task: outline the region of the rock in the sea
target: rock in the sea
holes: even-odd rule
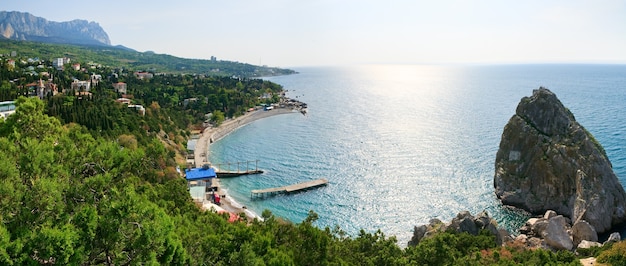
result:
[[[554,93],[544,88],[534,90],[532,96],[523,98],[517,107],[516,112],[505,127],[496,157],[494,181],[495,193],[504,204],[518,207],[539,215],[549,209],[568,217],[573,221],[584,220],[593,226],[598,233],[606,232],[614,225],[626,221],[626,194],[613,171],[612,166],[603,148],[588,131],[576,121],[573,115],[558,99]]]
[[[563,216],[559,215],[548,220],[548,224],[546,228],[543,233],[543,237],[545,240],[547,245],[558,250],[572,250],[574,244],[568,233],[567,223]]]
[[[587,222],[583,220],[581,220],[577,222],[572,226],[572,235],[574,243],[574,245],[578,245],[582,241],[586,240],[587,241],[597,242],[598,240],[598,235],[594,228]]]

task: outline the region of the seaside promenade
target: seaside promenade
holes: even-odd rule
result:
[[[208,127],[202,132],[196,144],[194,152],[194,160],[196,167],[200,167],[205,164],[211,164],[208,160],[210,143],[217,141],[241,127],[260,119],[283,114],[300,114],[299,110],[292,107],[284,107],[266,111],[261,109],[249,112],[237,118],[225,120],[219,127]],[[217,179],[218,195],[224,196],[221,203],[222,203],[221,207],[227,211],[237,214],[244,212],[249,219],[253,219],[257,216],[243,207],[237,206],[231,202],[229,197],[219,185],[219,179]]]

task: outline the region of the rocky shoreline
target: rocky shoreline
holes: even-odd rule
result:
[[[519,235],[514,235],[502,227],[498,227],[497,222],[484,211],[474,216],[468,211],[459,212],[450,222],[445,223],[438,219],[433,219],[426,225],[415,226],[413,235],[411,239],[408,243],[409,246],[417,245],[422,240],[441,232],[467,233],[473,235],[477,235],[482,231],[486,231],[493,235],[498,246],[505,246],[509,245],[518,246],[523,246],[530,249],[541,248],[555,251],[562,250],[575,251],[578,249],[587,249],[593,247],[600,247],[607,244],[621,241],[621,237],[619,233],[615,232],[610,235],[608,239],[602,243],[598,242],[598,235],[594,228],[588,222],[581,220],[572,223],[570,219],[558,214],[554,211],[548,210],[543,216],[531,218],[519,229]]]

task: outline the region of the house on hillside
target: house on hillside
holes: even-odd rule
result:
[[[188,98],[183,100],[183,107],[187,108],[186,107],[191,103],[194,103],[198,101],[198,98]]]
[[[128,108],[133,108],[142,116],[144,116],[146,111],[145,112],[145,108],[141,105],[134,105],[130,104],[129,103]]]
[[[119,82],[112,84],[114,89],[117,91],[116,92],[123,94],[126,94],[127,92],[127,84],[123,82]]]
[[[76,91],[74,95],[78,97],[78,99],[89,98],[93,97],[91,92],[81,91]]]
[[[91,81],[93,85],[94,86],[98,85],[98,83],[102,80],[102,76],[98,74],[92,74],[91,77]]]
[[[52,60],[53,67],[54,67],[58,70],[63,70],[63,66],[66,64],[68,64],[71,62],[70,58],[62,57],[64,58],[56,58]]]
[[[153,78],[154,75],[152,73],[146,72],[136,72],[134,73],[137,78],[142,80],[145,79],[149,79]]]
[[[116,103],[117,102],[124,104],[131,104],[131,100],[127,98],[120,98],[116,99]]]
[[[79,91],[89,92],[91,88],[91,82],[89,81],[80,81],[76,79],[71,83],[71,89],[78,92]]]
[[[58,89],[57,85],[51,82],[44,82],[40,79],[36,86],[35,91],[36,95],[41,99],[45,98],[46,96],[50,95],[54,96],[54,95],[58,94]]]

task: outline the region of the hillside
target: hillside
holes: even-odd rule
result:
[[[219,60],[187,59],[164,54],[159,54],[151,52],[139,52],[123,47],[115,46],[98,46],[45,43],[0,39],[0,54],[9,54],[15,51],[18,57],[32,58],[36,57],[45,60],[61,57],[67,57],[76,62],[91,62],[114,68],[119,68],[149,71],[157,73],[192,74],[201,74],[218,76],[256,77],[295,74],[294,70],[257,66],[243,63]]]

